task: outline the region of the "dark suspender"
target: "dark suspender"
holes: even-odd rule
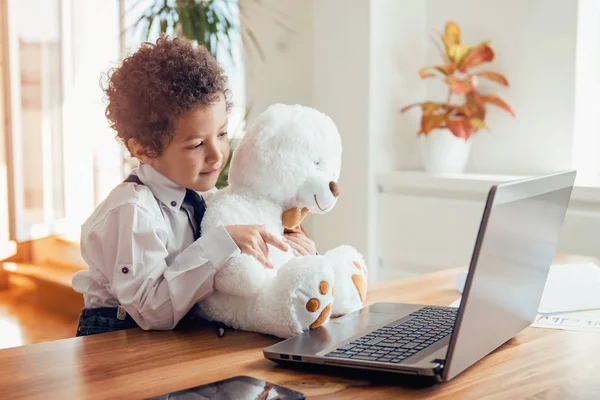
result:
[[[124,181],[125,184],[127,182],[132,183],[136,183],[142,185],[144,185],[142,181],[140,180],[138,176],[134,174],[130,174]]]

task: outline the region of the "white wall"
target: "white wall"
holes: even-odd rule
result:
[[[249,116],[250,121],[273,102],[306,104],[311,102],[313,49],[312,37],[313,15],[313,1],[279,0],[266,0],[259,2],[251,0],[240,0],[240,9],[243,9],[242,26],[252,31],[264,54],[264,62],[247,34],[242,37],[244,49],[244,61],[246,69],[246,98],[253,111]]]
[[[327,0],[314,2],[314,13],[313,38],[314,52],[312,105],[330,116],[336,123],[342,137],[343,149],[342,170],[339,182],[342,189],[342,193],[335,208],[328,214],[311,217],[313,239],[322,251],[341,244],[349,244],[355,246],[368,255],[369,238],[367,226],[370,224],[369,213],[372,209],[374,187],[369,179],[373,172],[373,167],[369,158],[370,139],[369,128],[370,61],[368,55],[370,51],[370,1],[366,0],[355,1],[350,8],[344,0]]]

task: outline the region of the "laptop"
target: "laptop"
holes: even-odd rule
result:
[[[519,333],[534,321],[557,245],[577,172],[569,170],[494,185],[489,190],[459,307],[442,307],[417,304],[387,303],[376,303],[357,311],[264,349],[264,357],[276,362],[312,364],[425,376],[440,382],[452,379]]]

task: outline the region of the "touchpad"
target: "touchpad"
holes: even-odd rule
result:
[[[353,313],[341,318],[330,321],[330,323],[339,324],[363,328],[367,327],[380,326],[399,320],[422,307],[421,305],[414,305],[391,303],[377,303],[356,313]]]
[[[360,314],[351,314],[341,318],[330,321],[330,323],[335,324],[342,324],[348,327],[360,328],[364,328],[376,326],[381,326],[394,321],[400,318],[402,318],[402,314],[393,314],[381,313],[368,312]]]

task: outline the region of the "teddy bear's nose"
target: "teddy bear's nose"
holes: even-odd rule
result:
[[[339,185],[336,182],[332,181],[331,181],[329,185],[331,191],[334,196],[335,197],[337,198],[339,196],[341,189]]]

